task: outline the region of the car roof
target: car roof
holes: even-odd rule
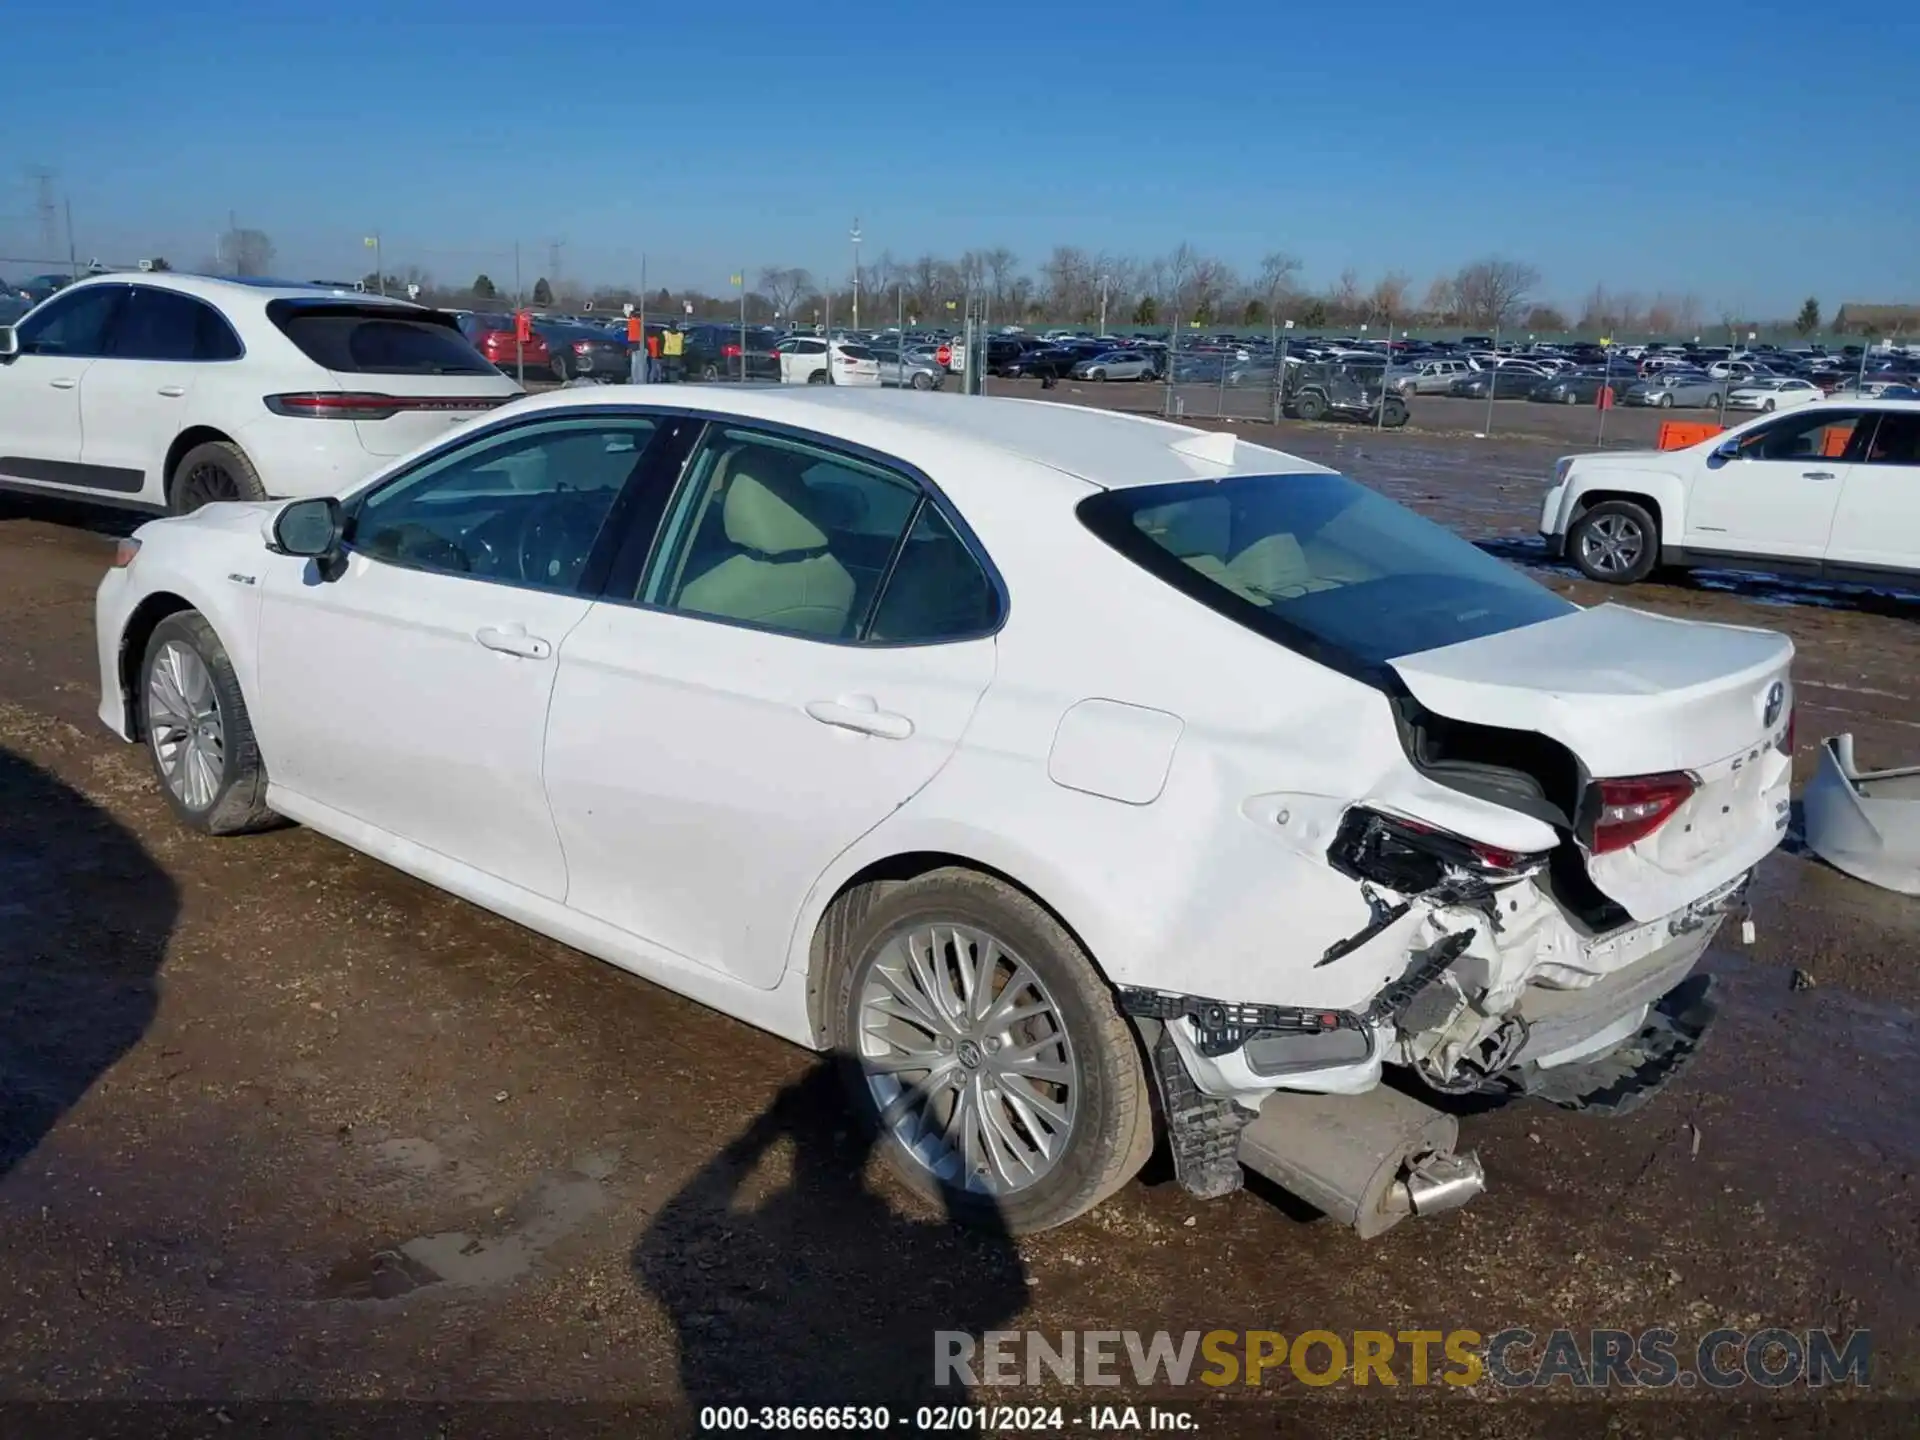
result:
[[[1153,418],[1041,400],[915,393],[874,388],[674,385],[636,389],[620,386],[550,392],[513,403],[515,413],[550,407],[649,404],[788,425],[882,448],[931,454],[986,451],[1029,462],[1104,489],[1271,473],[1331,473],[1327,467],[1220,432],[1201,430]]]
[[[181,292],[214,302],[247,299],[261,304],[279,298],[313,301],[344,301],[411,310],[424,308],[404,299],[360,291],[347,287],[249,277],[211,276],[172,271],[118,271],[83,277],[68,289],[107,283],[134,283]]]

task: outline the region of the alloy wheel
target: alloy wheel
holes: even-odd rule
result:
[[[882,1128],[920,1165],[950,1188],[999,1197],[1026,1190],[1052,1171],[1067,1151],[1081,1099],[1073,1048],[1062,1012],[1036,971],[989,934],[968,925],[924,923],[894,935],[880,948],[860,978],[857,1003],[859,1062]]]
[[[224,733],[217,692],[204,661],[191,647],[179,642],[169,642],[158,652],[148,678],[147,720],[150,742],[167,786],[182,804],[192,811],[206,811],[216,800],[225,766]]]
[[[1603,516],[1586,527],[1581,539],[1581,555],[1594,570],[1610,575],[1630,573],[1639,560],[1645,546],[1645,536],[1640,525],[1626,515],[1611,514]]]
[[[244,498],[237,480],[226,468],[212,461],[202,461],[190,470],[179,485],[177,500],[179,513],[189,513],[208,503],[240,500]]]

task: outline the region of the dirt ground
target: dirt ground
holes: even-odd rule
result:
[[[812,1057],[454,900],[299,828],[224,842],[190,836],[170,821],[140,750],[115,743],[96,723],[90,597],[124,517],[6,499],[0,503],[0,1136],[0,1398],[589,1400],[625,1403],[633,1434],[691,1426],[701,1405],[925,1399],[934,1330],[1477,1330],[1671,1326],[1687,1341],[1717,1327],[1871,1328],[1874,1396],[1920,1394],[1920,1122],[1915,1102],[1918,903],[1848,880],[1790,844],[1763,867],[1754,946],[1728,935],[1709,958],[1725,1007],[1709,1044],[1681,1082],[1637,1115],[1612,1121],[1525,1103],[1462,1119],[1489,1172],[1489,1192],[1463,1210],[1365,1241],[1256,1189],[1201,1205],[1171,1184],[1164,1160],[1083,1222],[1031,1239],[960,1233],[913,1206],[869,1167]],[[1780,628],[1798,644],[1800,779],[1821,736],[1852,729],[1870,763],[1912,762],[1920,750],[1920,600],[1721,575],[1632,592],[1650,610]],[[1532,520],[1559,439],[1435,434],[1425,423],[1397,434],[1295,425],[1241,431],[1334,465],[1453,526],[1583,602],[1610,598],[1542,561]],[[1534,1431],[1542,1410],[1479,1387],[1437,1405],[1402,1391],[1382,1402],[1286,1382],[1284,1424],[1351,1434]],[[1207,1410],[1178,1394],[1211,1434],[1277,1423],[1264,1401]],[[1720,1424],[1723,1411],[1685,1402],[1641,1411],[1657,1433]],[[1911,1410],[1855,1404],[1842,1413],[1847,1434]],[[1783,1434],[1811,1422],[1815,1401],[1795,1391]]]

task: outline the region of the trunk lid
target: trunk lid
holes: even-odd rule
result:
[[[1696,779],[1695,792],[1658,829],[1625,849],[1584,857],[1595,885],[1640,921],[1671,913],[1754,865],[1778,843],[1786,825],[1791,758],[1775,747],[1791,716],[1791,640],[1770,631],[1668,618],[1609,604],[1391,661],[1391,667],[1421,706],[1453,720],[1544,734],[1569,748],[1597,781],[1683,771]]]

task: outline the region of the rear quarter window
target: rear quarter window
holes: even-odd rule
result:
[[[268,306],[269,318],[310,360],[335,373],[405,375],[480,375],[497,373],[454,323],[388,307],[307,306],[277,300]]]

